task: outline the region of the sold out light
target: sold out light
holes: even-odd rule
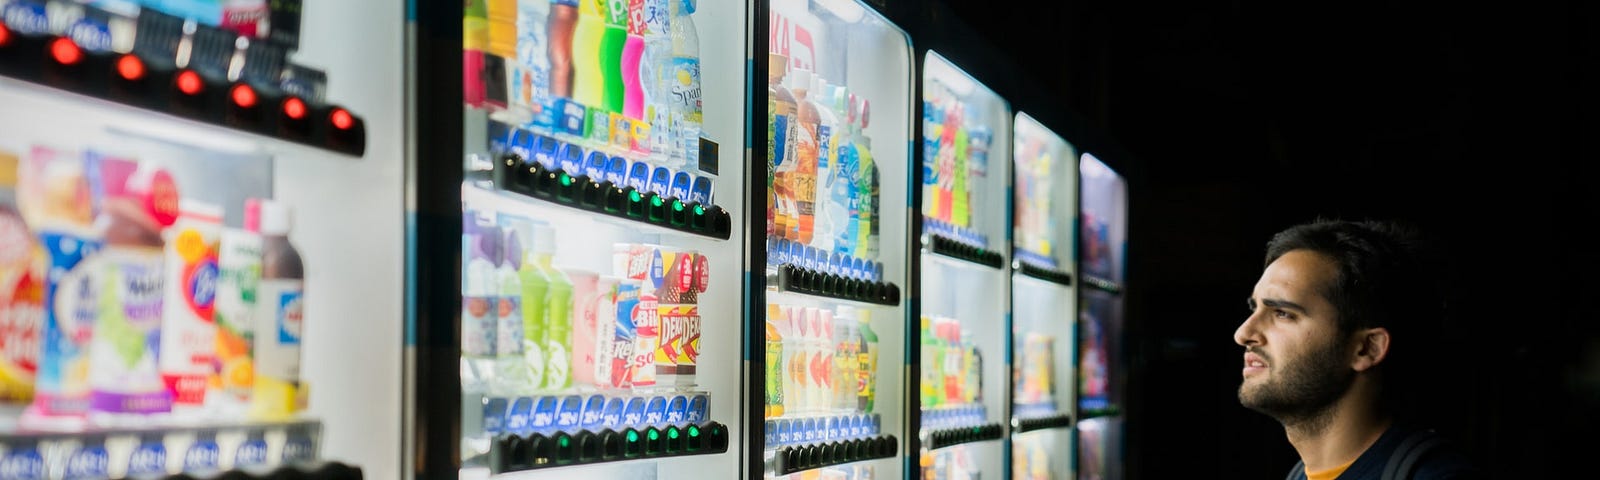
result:
[[[354,118],[348,111],[343,108],[334,108],[330,114],[330,123],[336,128],[340,130],[348,130],[354,126]]]
[[[176,86],[179,91],[186,95],[194,96],[200,94],[204,86],[203,80],[198,73],[192,70],[184,70],[176,76]]]
[[[50,43],[50,52],[53,59],[57,62],[63,65],[74,65],[83,59],[83,54],[81,50],[71,39],[64,37],[59,37]]]
[[[5,47],[9,42],[11,38],[11,33],[9,29],[2,23],[0,23],[0,47]]]
[[[119,76],[125,80],[132,82],[140,80],[144,77],[146,70],[144,63],[134,54],[127,54],[120,57],[116,63],[116,70]]]
[[[296,121],[304,119],[307,114],[307,107],[303,100],[297,97],[288,97],[282,104],[282,111],[284,115],[291,119]]]
[[[240,108],[249,109],[255,107],[258,101],[258,96],[254,89],[248,85],[242,83],[234,86],[230,92],[230,97],[233,103]]]

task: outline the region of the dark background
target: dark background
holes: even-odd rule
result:
[[[1437,405],[1427,413],[1499,478],[1538,478],[1575,467],[1595,451],[1600,403],[1600,282],[1588,272],[1600,267],[1600,243],[1589,233],[1600,219],[1594,111],[1596,7],[1572,3],[1478,2],[1168,2],[1088,0],[1009,2],[947,0],[939,10],[979,34],[971,42],[1002,57],[1033,82],[1004,92],[1019,111],[1061,110],[1046,122],[1129,177],[1131,196],[1126,354],[1127,478],[1280,478],[1296,459],[1278,424],[1237,404],[1240,352],[1230,335],[1246,314],[1244,303],[1262,267],[1263,245],[1274,231],[1318,216],[1409,220],[1443,239],[1451,263],[1444,275],[1453,288],[1446,368],[1417,386],[1418,395]],[[912,37],[926,40],[939,32],[921,31]]]

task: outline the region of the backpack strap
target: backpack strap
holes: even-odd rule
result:
[[[1388,460],[1382,475],[1382,480],[1402,480],[1409,479],[1421,458],[1443,442],[1442,438],[1430,429],[1415,432],[1408,436],[1395,450]]]
[[[1286,480],[1298,480],[1306,477],[1304,476],[1305,466],[1303,460],[1297,462],[1291,469],[1285,479]]]

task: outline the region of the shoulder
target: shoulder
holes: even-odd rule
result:
[[[1417,444],[1425,448],[1418,448],[1409,455],[1402,451],[1393,452],[1397,455],[1407,455],[1410,459],[1392,458],[1392,460],[1408,460],[1415,463],[1409,469],[1412,474],[1409,478],[1417,480],[1473,480],[1485,477],[1483,473],[1456,441],[1446,435],[1429,430],[1416,432],[1415,435],[1428,441]]]

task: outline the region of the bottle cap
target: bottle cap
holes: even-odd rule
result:
[[[291,229],[292,221],[292,209],[286,204],[278,201],[262,198],[259,202],[259,222],[260,232],[265,235],[287,235]]]
[[[536,223],[533,227],[533,243],[530,248],[536,253],[545,254],[553,254],[555,250],[554,230],[548,225],[541,223]]]
[[[776,53],[768,53],[768,59],[769,63],[768,68],[768,74],[769,78],[782,78],[788,73],[788,57],[784,55]]]

